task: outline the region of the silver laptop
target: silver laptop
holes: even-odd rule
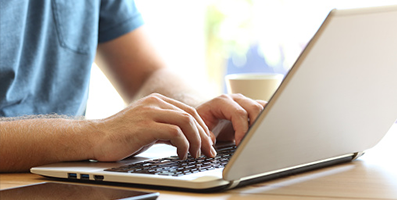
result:
[[[45,176],[80,181],[112,182],[159,186],[197,190],[211,190],[228,189],[257,181],[262,181],[353,160],[378,143],[397,119],[397,5],[380,7],[339,10],[333,9],[300,56],[280,86],[238,147],[226,145],[218,147],[218,158],[210,159],[204,157],[182,161],[174,157],[151,159],[144,157],[137,157],[113,163],[88,162],[66,162],[31,168],[31,172]]]

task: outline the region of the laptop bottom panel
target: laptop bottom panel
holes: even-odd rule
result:
[[[32,168],[32,173],[33,173],[52,178],[57,178],[61,180],[84,182],[106,184],[122,184],[122,186],[129,186],[147,188],[160,188],[174,190],[179,190],[195,192],[217,192],[230,189],[267,181],[289,176],[326,167],[348,162],[353,160],[355,156],[351,154],[333,159],[308,165],[287,170],[267,173],[263,175],[258,175],[254,177],[248,177],[238,181],[232,182],[223,180],[222,175],[222,169],[218,169],[179,177],[174,177],[157,175],[139,174],[130,174],[104,171],[104,168],[100,169],[92,167],[90,171],[87,167],[79,167],[74,163],[69,163],[77,167],[75,167],[65,167],[65,163],[54,164],[37,168]]]
[[[264,182],[276,179],[295,175],[300,174],[311,171],[337,165],[350,162],[356,159],[355,155],[348,155],[350,156],[342,157],[333,160],[329,160],[324,162],[320,162],[315,164],[309,165],[302,167],[297,168],[279,172],[274,173],[265,175],[263,176],[259,176],[242,180],[236,187],[237,188],[257,183]]]

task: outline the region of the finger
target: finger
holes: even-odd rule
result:
[[[157,125],[147,134],[151,134],[154,139],[154,140],[161,141],[168,143],[167,140],[173,147],[174,145],[177,149],[177,154],[180,159],[187,159],[187,155],[189,147],[189,142],[183,133],[183,131],[178,126],[170,124],[162,123],[157,123]]]
[[[197,110],[188,105],[187,105],[183,103],[167,97],[163,96],[162,95],[162,100],[179,108],[192,115],[196,120],[208,137],[210,137],[210,132],[208,128],[200,116],[197,112]]]
[[[263,100],[255,100],[264,107],[266,106],[268,102]]]
[[[204,133],[204,131],[200,131],[199,133],[201,134],[201,150],[204,155],[208,157],[215,157],[217,153],[216,152],[213,146],[214,143],[213,142],[212,138],[207,136],[208,135],[203,135]],[[198,126],[200,130],[201,127],[202,126]],[[212,133],[209,135],[213,135]]]
[[[182,131],[182,135],[183,133],[187,139],[189,143],[189,151],[193,157],[199,157],[201,154],[201,138],[202,136],[207,137],[204,132],[200,133],[198,124],[196,123],[194,118],[189,114],[183,111],[179,110],[167,109],[168,110],[163,110],[159,111],[153,119],[155,121],[161,123],[170,124],[178,126]]]
[[[193,139],[192,141],[189,137],[192,135],[188,135],[188,140],[191,144],[190,151],[191,155],[196,158],[200,156],[201,152],[208,157],[214,157],[216,156],[216,152],[214,148],[213,147],[214,141],[211,136],[213,136],[212,135],[202,119],[195,109],[187,105],[175,100],[169,98],[164,96],[160,96],[161,100],[165,101],[164,102],[170,104],[168,105],[163,105],[162,109],[171,109],[183,111],[191,115],[194,119],[193,121],[196,123],[196,127],[198,131],[198,134],[201,140],[200,144],[196,145],[197,143],[196,138],[192,137]]]
[[[260,100],[254,100],[246,97],[240,94],[234,94],[230,96],[232,97],[232,99],[240,105],[243,109],[247,111],[249,119],[249,125],[252,125],[255,120],[259,115],[262,111],[265,105],[266,105],[266,101]]]
[[[201,146],[202,152],[203,152],[205,156],[210,157],[215,157],[217,153],[213,146],[213,145],[212,141],[211,143],[207,141],[201,141]],[[158,140],[156,143],[166,144],[174,146],[178,148],[178,149],[181,147],[174,145],[175,141],[174,143],[170,141],[166,140]],[[178,153],[179,158],[184,159],[186,159],[185,154],[188,153],[184,151],[184,147],[182,147],[182,148]],[[196,158],[200,156],[198,154]],[[207,137],[202,137],[205,138]]]
[[[222,102],[219,107],[220,110],[224,116],[224,119],[229,119],[232,123],[233,128],[235,131],[235,141],[236,145],[238,145],[245,134],[248,130],[249,128],[249,116],[247,111],[239,104],[235,101],[230,99],[230,97],[228,98],[222,98]]]

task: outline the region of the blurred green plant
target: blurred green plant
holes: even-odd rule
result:
[[[253,16],[253,4],[252,0],[209,0],[205,16],[206,50],[207,70],[211,82],[220,87],[216,90],[223,91],[223,77],[225,74],[227,60],[231,55],[244,58],[251,45],[251,41]]]
[[[211,0],[208,6],[206,16],[206,35],[208,47],[209,48],[217,49],[222,56],[226,58],[232,53],[243,56],[248,50],[250,48],[252,35],[253,9],[253,4],[252,0]]]

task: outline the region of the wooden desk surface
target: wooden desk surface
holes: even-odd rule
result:
[[[203,194],[174,191],[144,189],[142,188],[133,188],[126,186],[108,186],[111,187],[117,187],[125,189],[134,189],[160,192],[159,200],[166,199],[190,199],[227,200],[243,199],[252,200],[267,199],[280,200],[305,199],[309,200],[314,199],[340,200],[345,199],[349,200],[366,199],[397,199],[397,163],[396,159],[397,147],[397,124],[395,124],[386,136],[377,146],[370,150],[362,157],[356,161],[336,166],[313,171],[301,174],[236,189],[221,193]],[[26,173],[4,173],[0,175],[0,189],[2,189],[36,183],[54,181],[34,174]]]

